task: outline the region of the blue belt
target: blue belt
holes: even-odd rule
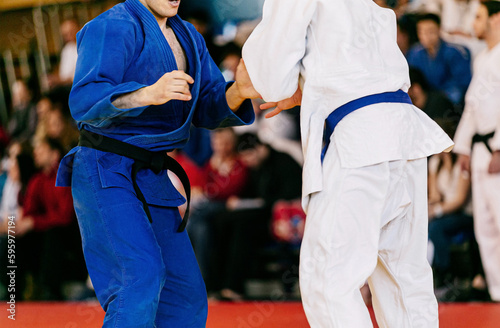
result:
[[[358,109],[371,105],[379,103],[402,103],[413,104],[408,94],[401,90],[394,92],[389,92],[371,95],[357,99],[347,103],[333,111],[326,120],[325,136],[326,138],[325,144],[321,156],[321,162],[323,160],[330,142],[330,138],[336,126],[344,117]]]

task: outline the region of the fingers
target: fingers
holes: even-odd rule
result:
[[[279,107],[277,107],[271,112],[266,114],[265,117],[267,119],[271,118],[277,115],[282,111],[284,110]]]
[[[192,99],[189,85],[194,83],[194,79],[183,71],[173,71],[163,75],[160,79],[156,84],[157,103],[160,104],[167,102],[171,100],[175,100],[188,101]]]
[[[192,96],[189,90],[189,88],[182,88],[182,90],[174,90],[176,89],[171,90],[170,97],[171,100],[177,100],[188,101],[192,99]]]
[[[277,106],[279,104],[275,102],[269,102],[267,103],[262,104],[258,107],[262,110],[266,110]]]
[[[174,71],[164,74],[164,76],[163,77],[186,81],[187,83],[192,84],[194,83],[194,79],[183,71],[176,70],[178,71]]]

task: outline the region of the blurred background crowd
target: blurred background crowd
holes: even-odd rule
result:
[[[93,297],[92,286],[86,272],[70,188],[55,188],[56,169],[62,156],[78,143],[78,130],[69,110],[68,100],[77,58],[76,33],[88,21],[120,1],[71,0],[23,1],[5,0],[0,5],[0,156],[0,242],[1,270],[5,270],[10,250],[7,239],[9,216],[15,221],[15,259],[18,270],[16,289],[18,300],[79,300]],[[186,170],[191,180],[193,195],[188,231],[211,298],[233,300],[253,298],[298,299],[298,257],[305,216],[300,207],[302,157],[299,128],[299,107],[266,121],[255,100],[257,120],[252,126],[211,131],[193,128],[190,141],[186,148],[173,154]],[[409,61],[412,86],[409,92],[413,102],[435,120],[453,137],[463,111],[465,94],[473,74],[472,62],[487,45],[474,35],[473,26],[480,0],[376,0],[376,4],[393,9],[398,17],[398,45]],[[488,292],[473,228],[470,175],[458,168],[455,154],[441,154],[429,158],[429,260],[434,269],[436,293],[440,301],[489,300]],[[206,1],[182,0],[180,16],[193,24],[205,38],[208,49],[226,79],[232,80],[241,55],[241,47],[259,20],[264,0],[218,0]],[[6,297],[7,277],[3,272],[0,276],[0,298]],[[369,303],[369,291],[365,290],[366,299]]]

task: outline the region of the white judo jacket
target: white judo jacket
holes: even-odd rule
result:
[[[265,0],[262,19],[243,47],[243,57],[252,82],[265,101],[278,101],[292,96],[297,89],[299,78],[303,93],[301,112],[301,134],[304,156],[303,189],[303,209],[307,210],[307,196],[323,189],[322,169],[321,157],[323,131],[325,120],[332,111],[350,101],[369,95],[400,90],[407,91],[410,85],[407,61],[396,44],[396,17],[392,10],[381,8],[371,0]],[[335,142],[343,167],[354,168],[394,160],[423,158],[452,147],[453,143],[437,124],[416,107],[406,104],[377,104],[360,109],[350,114],[339,123],[332,136],[331,142]]]
[[[486,48],[476,59],[474,63],[474,74],[470,85],[466,94],[464,112],[460,121],[455,137],[456,146],[454,152],[470,156],[472,147],[472,139],[475,134],[480,134],[484,135],[496,131],[493,138],[489,140],[489,145],[493,151],[500,150],[500,51],[500,43],[490,50]],[[491,155],[487,149],[483,144],[477,144],[475,150],[472,160],[472,169],[487,172]]]

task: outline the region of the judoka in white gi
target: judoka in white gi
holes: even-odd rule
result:
[[[466,106],[455,136],[456,147],[454,151],[460,155],[459,160],[464,169],[472,171],[473,210],[475,234],[479,247],[489,292],[492,299],[500,302],[500,91],[500,1],[486,1],[479,7],[476,21],[474,25],[478,37],[485,39],[489,47],[475,59],[473,78],[466,95]]]
[[[244,46],[243,57],[255,88],[267,102],[278,102],[278,107],[271,115],[300,102],[299,77],[302,92],[301,109],[301,133],[305,160],[303,175],[303,206],[308,215],[300,258],[300,286],[304,308],[311,328],[348,327],[360,328],[373,326],[359,289],[368,278],[373,295],[375,313],[380,327],[438,327],[437,303],[433,293],[431,269],[426,259],[427,229],[427,156],[449,149],[454,144],[441,129],[419,109],[407,103],[379,103],[363,107],[348,115],[336,126],[323,162],[321,158],[325,119],[340,107],[367,96],[388,93],[405,94],[410,86],[408,66],[396,43],[396,17],[392,10],[379,8],[372,0],[265,0],[263,19]]]

